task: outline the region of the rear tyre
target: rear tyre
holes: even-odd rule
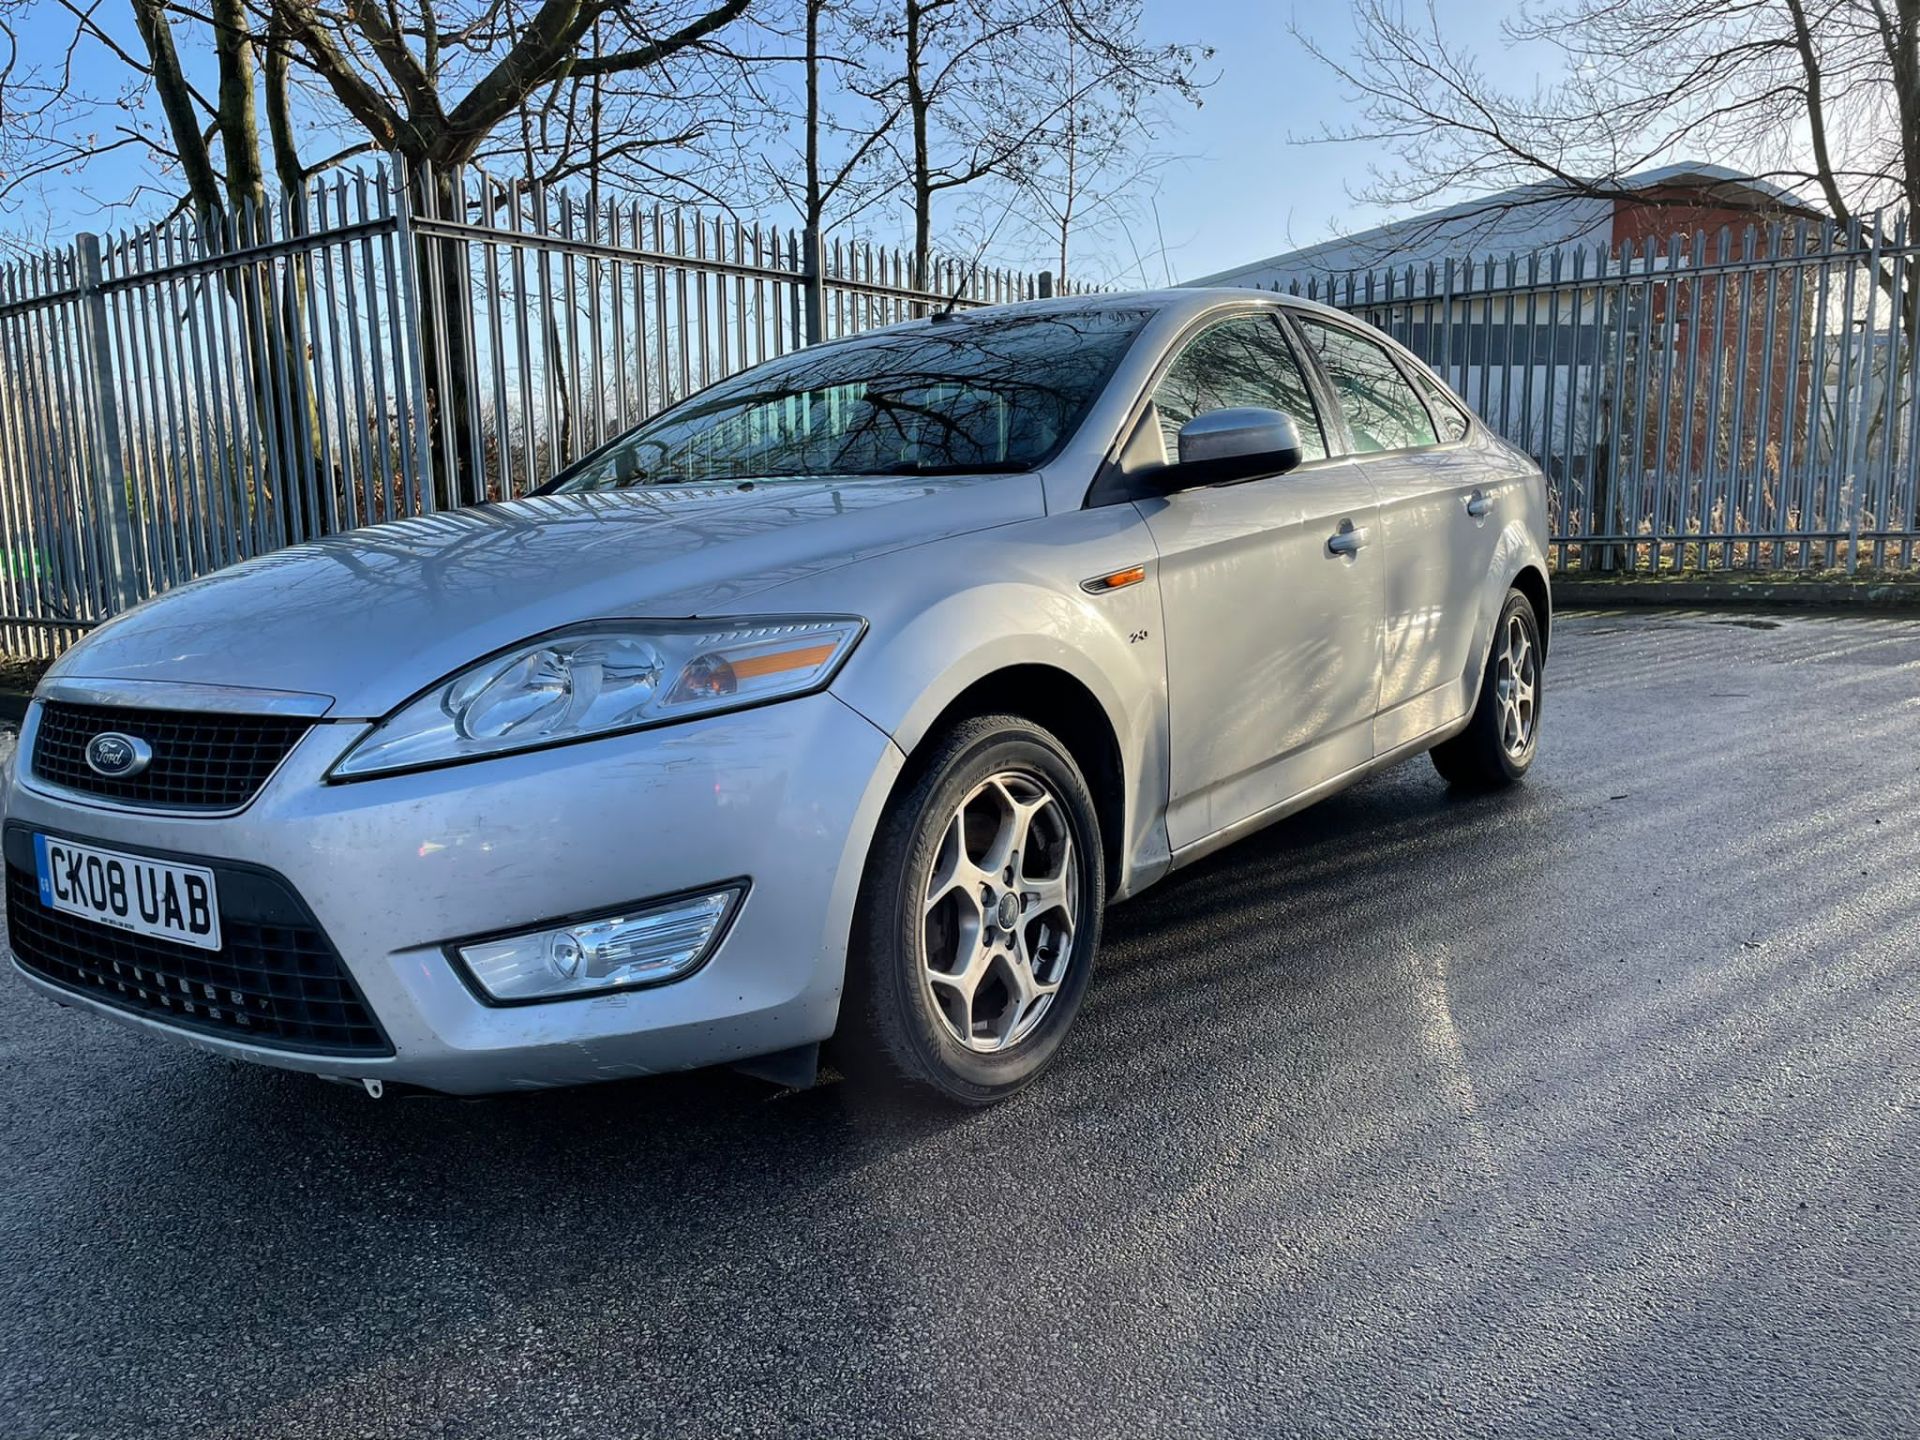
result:
[[[1496,789],[1518,782],[1529,770],[1537,752],[1543,691],[1542,650],[1537,618],[1527,595],[1517,589],[1509,591],[1497,624],[1476,707],[1465,730],[1430,751],[1435,768],[1451,785],[1471,789]]]
[[[1104,859],[1096,809],[1078,765],[1054,736],[1018,716],[997,715],[966,720],[938,741],[907,787],[892,799],[877,832],[854,922],[840,1027],[832,1048],[839,1067],[854,1079],[970,1107],[993,1103],[1026,1086],[1052,1061],[1075,1016],[1090,978],[1104,907]]]

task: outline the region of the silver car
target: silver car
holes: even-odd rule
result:
[[[474,1094],[730,1063],[788,1084],[811,1080],[824,1043],[845,1073],[977,1105],[1019,1089],[1054,1058],[1087,992],[1106,905],[1378,769],[1426,750],[1450,783],[1483,788],[1517,781],[1535,759],[1549,621],[1544,480],[1400,346],[1335,311],[1258,292],[1194,290],[1070,299],[935,317],[795,353],[725,380],[638,426],[523,500],[388,524],[282,551],[172,591],[102,626],[51,668],[24,723],[4,828],[10,944],[21,976],[55,1000],[229,1056],[359,1082]]]

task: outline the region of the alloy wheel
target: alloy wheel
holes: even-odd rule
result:
[[[948,818],[923,891],[923,977],[940,1018],[951,1037],[975,1052],[1000,1052],[1016,1046],[1036,1030],[1067,975],[1082,903],[1071,827],[1064,802],[1043,778],[1027,770],[997,772],[973,788]]]
[[[1501,743],[1508,756],[1516,760],[1526,755],[1532,742],[1536,723],[1538,672],[1535,648],[1531,631],[1522,615],[1512,614],[1508,616],[1503,643],[1496,657],[1496,695],[1498,700]]]

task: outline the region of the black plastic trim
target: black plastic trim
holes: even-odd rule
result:
[[[37,834],[160,861],[201,866],[213,871],[217,879],[221,918],[254,925],[311,930],[338,967],[340,980],[359,1004],[384,1048],[305,1045],[249,1037],[244,1030],[192,1022],[170,1012],[146,1010],[114,1002],[105,996],[49,976],[14,954],[14,963],[34,980],[116,1012],[149,1021],[161,1028],[224,1040],[254,1049],[291,1054],[367,1058],[390,1057],[396,1052],[380,1018],[330,937],[292,883],[277,871],[254,863],[123,842],[10,819],[0,834],[0,856],[8,869],[37,877],[32,837]]]

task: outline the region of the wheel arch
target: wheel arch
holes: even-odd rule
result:
[[[1511,587],[1520,590],[1527,598],[1534,610],[1540,636],[1542,659],[1546,656],[1550,647],[1551,615],[1551,599],[1548,579],[1543,570],[1532,562],[1520,568],[1511,581]]]
[[[1103,703],[1083,681],[1066,670],[1038,660],[1012,664],[980,675],[955,693],[921,729],[906,753],[906,762],[894,784],[896,792],[914,782],[934,741],[963,720],[989,714],[1011,714],[1027,720],[1059,738],[1086,779],[1099,820],[1107,893],[1113,895],[1124,881],[1128,776],[1118,732]]]

